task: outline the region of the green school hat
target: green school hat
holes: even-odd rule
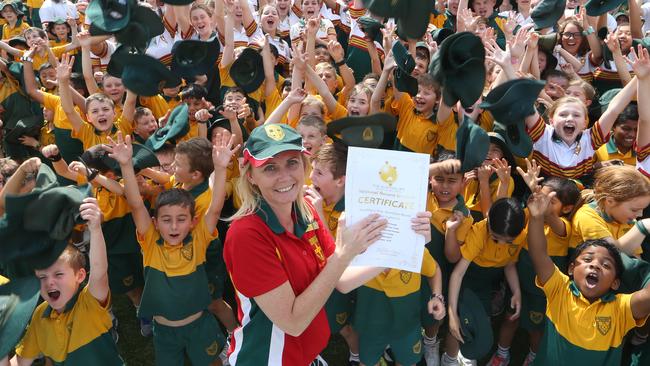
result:
[[[247,46],[242,52],[236,60],[232,63],[229,73],[235,84],[248,94],[255,92],[262,84],[265,80],[265,76],[262,68],[263,60],[259,52]]]
[[[364,116],[356,116],[346,117],[330,122],[327,126],[327,135],[335,141],[342,141],[346,146],[350,146],[372,148],[378,148],[383,144],[386,134],[395,131],[397,123],[396,118],[392,115],[385,113],[376,113],[376,114]]]
[[[224,107],[220,106],[216,107],[214,111],[211,111],[211,117],[208,121],[207,132],[208,139],[211,139],[212,131],[216,128],[221,128],[225,129],[230,132],[232,132],[231,130],[230,121],[217,111],[219,111]]]
[[[624,269],[623,273],[619,274],[619,278],[621,279],[621,285],[617,291],[617,293],[631,293],[644,288],[650,284],[650,263],[637,258],[631,257],[624,253],[620,253]]]
[[[469,32],[460,32],[449,36],[439,45],[439,49],[432,58],[429,68],[429,72],[442,87],[443,100],[446,105],[453,106],[459,101],[466,108],[472,106],[482,93],[485,81],[485,49],[480,38]]]
[[[111,62],[118,62],[122,67],[121,79],[125,87],[138,95],[147,97],[157,95],[165,85],[172,85],[177,83],[178,77],[173,73],[163,64],[158,60],[150,56],[142,54],[124,52],[111,57]]]
[[[541,81],[524,78],[519,78],[508,81],[492,89],[479,105],[479,108],[488,109],[492,114],[494,119],[506,125],[521,123],[526,117],[535,113],[535,108],[534,104],[537,99],[539,94],[544,87],[545,83]]]
[[[584,5],[586,12],[587,16],[598,16],[606,13],[617,8],[621,5],[627,1],[623,0],[588,0]]]
[[[364,5],[371,13],[384,18],[397,18],[403,14],[407,8],[401,5],[409,0],[363,0]]]
[[[408,39],[421,39],[426,32],[429,23],[430,15],[434,7],[434,2],[430,1],[416,0],[403,0],[397,2],[397,7],[400,8],[401,15],[396,17],[397,21],[397,27],[400,31],[400,35]]]
[[[7,42],[8,45],[15,48],[22,47],[27,50],[29,47],[24,37],[20,36],[17,36],[10,38]]]
[[[394,41],[392,48],[393,55],[396,65],[396,69],[399,69],[405,73],[409,75],[412,73],[415,67],[415,61],[413,57],[409,53],[405,46],[399,41]]]
[[[439,45],[448,37],[454,33],[455,32],[451,29],[447,28],[442,28],[434,29],[431,33],[432,39]]]
[[[195,1],[193,0],[163,0],[163,3],[178,6],[180,6],[192,4]]]
[[[5,136],[5,140],[8,142],[19,144],[20,142],[19,138],[23,136],[29,136],[38,139],[40,135],[40,131],[43,124],[44,120],[42,116],[30,116],[18,120],[14,128],[8,131]]]
[[[80,158],[83,164],[92,169],[102,170],[107,169],[121,176],[121,171],[119,163],[114,158],[110,157],[103,144],[99,144],[92,147],[85,151]],[[132,147],[133,151],[132,162],[136,174],[141,170],[147,168],[159,166],[160,164],[153,150],[141,144],[133,144]]]
[[[548,33],[550,34],[539,35],[538,45],[539,49],[543,51],[548,53],[552,53],[558,41],[558,34],[556,33]]]
[[[493,131],[488,133],[490,143],[497,145],[502,152],[504,157],[508,162],[508,163],[512,168],[516,162],[506,139],[501,130],[497,132]]]
[[[554,27],[559,19],[563,16],[566,5],[566,0],[543,0],[535,6],[530,15],[535,25],[535,29],[538,30]]]
[[[285,151],[294,151],[305,152],[306,150],[302,144],[302,137],[297,131],[288,125],[284,124],[265,124],[254,129],[246,142],[243,152],[244,164],[249,163],[256,167],[261,166],[276,155]]]
[[[491,349],[493,342],[493,332],[491,327],[490,318],[486,312],[478,296],[468,288],[463,288],[459,296],[458,307],[458,313],[460,324],[460,328],[464,342],[460,344],[460,350],[465,358],[472,359],[480,359],[486,355]]]
[[[111,33],[116,32],[126,27],[129,22],[131,16],[132,8],[136,6],[134,0],[92,0],[87,6],[85,14],[93,26],[100,30]]]
[[[518,123],[512,124],[504,124],[496,120],[493,125],[493,133],[505,141],[505,145],[500,145],[500,146],[504,152],[504,157],[509,161],[510,165],[514,167],[515,159],[511,156],[514,155],[523,158],[528,157],[532,151],[533,147],[533,143],[531,138],[526,131],[525,121],[522,118]],[[494,142],[492,138],[490,142]]]
[[[416,95],[418,91],[418,84],[417,79],[406,73],[402,70],[395,68],[393,74],[395,85],[398,91],[408,93],[412,98]]]
[[[185,103],[181,103],[174,108],[170,114],[167,124],[153,133],[144,144],[154,151],[158,151],[166,143],[176,144],[176,140],[186,135],[189,131],[189,118],[188,105]]]
[[[10,354],[21,339],[36,307],[38,303],[40,284],[36,277],[32,275],[19,278],[15,278],[0,286],[0,360]]]
[[[490,140],[486,131],[478,125],[472,120],[467,115],[458,129],[456,135],[456,142],[457,146],[456,155],[457,159],[461,161],[461,169],[462,173],[470,171],[479,166],[483,163],[487,156]]]
[[[220,51],[220,46],[217,36],[212,39],[207,41],[193,40],[184,40],[175,42],[172,48],[172,56],[171,71],[185,79],[190,79],[197,75],[206,75],[214,66]]]
[[[23,6],[22,2],[21,2],[14,0],[8,0],[1,3],[0,4],[0,13],[5,7],[9,6],[13,9],[16,14],[18,19],[19,19],[23,16],[24,16]],[[4,19],[1,14],[0,18]]]
[[[623,89],[621,88],[614,88],[608,90],[600,96],[599,101],[599,102],[601,108],[601,112],[604,112],[608,107],[608,106],[613,98]]]
[[[112,32],[102,30],[101,28],[91,24],[90,30],[90,34],[94,36],[113,34],[118,42],[122,45],[133,46],[144,52],[148,46],[150,39],[164,33],[164,26],[160,17],[152,10],[144,6],[133,6],[130,18],[127,24],[123,28],[118,31]]]
[[[381,29],[384,29],[384,24],[377,20],[369,16],[361,16],[357,21],[361,29],[366,35],[369,39],[381,43],[382,37]]]
[[[41,192],[35,199],[28,202],[24,208],[24,229],[28,231],[39,231],[48,234],[50,239],[57,240],[64,240],[68,239],[75,225],[83,223],[79,212],[79,208],[84,198],[89,196],[90,190],[88,185],[82,186],[71,186],[55,187]],[[47,206],[46,210],[42,209]]]

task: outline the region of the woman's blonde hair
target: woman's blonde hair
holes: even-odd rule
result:
[[[245,164],[241,169],[240,176],[237,183],[236,192],[238,193],[241,204],[237,212],[225,221],[233,221],[249,215],[254,214],[260,209],[260,200],[263,198],[258,187],[253,184],[249,181],[248,176],[251,172],[251,164]],[[309,222],[313,221],[313,216],[312,212],[309,208],[305,197],[305,193],[302,187],[294,204],[297,212],[304,221]],[[309,160],[305,154],[300,154],[305,174],[308,174]]]
[[[631,200],[638,197],[650,196],[650,181],[634,167],[630,166],[608,166],[598,170],[595,177],[596,178],[593,191],[593,198],[600,209],[604,210],[604,202],[606,198],[610,198],[619,203]]]

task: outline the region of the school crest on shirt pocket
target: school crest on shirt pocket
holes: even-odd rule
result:
[[[128,287],[129,286],[133,285],[134,279],[135,278],[131,275],[122,279],[122,281],[123,285]]]
[[[399,274],[400,276],[400,280],[405,284],[409,283],[410,279],[411,281],[412,273],[407,271],[401,270]]]
[[[206,353],[210,356],[216,356],[219,351],[219,345],[217,341],[215,341],[211,344],[205,349]]]
[[[426,136],[428,142],[433,142],[435,140],[436,136],[436,132],[432,130],[428,130],[430,131],[427,131]]]
[[[543,313],[535,311],[530,311],[529,314],[529,318],[533,324],[539,324],[542,322],[543,318]]]
[[[599,332],[601,335],[605,335],[610,331],[611,327],[611,317],[596,317],[595,319],[596,323],[596,327]]]
[[[420,354],[421,352],[422,344],[420,340],[419,339],[413,347],[412,350],[414,354]]]
[[[181,254],[183,258],[189,261],[191,261],[193,258],[193,245],[189,244],[185,244],[181,249]]]
[[[514,256],[516,254],[519,247],[518,245],[509,245],[508,248],[508,252],[510,256]]]
[[[344,325],[346,322],[348,318],[348,314],[347,312],[344,312],[336,314],[336,322],[341,325]]]

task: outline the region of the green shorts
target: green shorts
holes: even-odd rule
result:
[[[347,324],[351,324],[351,318],[354,312],[354,291],[347,294],[344,294],[335,289],[328,299],[325,305],[325,309],[329,324],[331,334],[336,334]]]
[[[136,288],[144,286],[143,267],[142,253],[138,252],[133,253],[115,254],[108,255],[108,266],[109,286],[113,294],[123,294]]]
[[[222,298],[223,296],[227,274],[225,263],[223,259],[223,246],[219,238],[217,238],[210,243],[206,252],[206,263],[205,268],[208,279],[209,292],[212,300]]]
[[[376,365],[379,361],[386,347],[390,345],[396,362],[402,365],[413,365],[420,361],[422,350],[422,337],[420,328],[417,327],[405,334],[397,335],[390,332],[385,332],[370,334],[360,334],[359,339],[359,357],[361,362],[365,365]]]
[[[432,291],[424,275],[421,282],[420,293],[422,303],[421,308],[420,314],[421,322],[422,327],[432,326],[437,323],[433,315],[428,312],[428,303],[431,297]]]
[[[217,359],[225,343],[224,337],[214,316],[205,311],[202,316],[193,322],[184,326],[178,327],[171,327],[159,324],[154,321],[153,330],[153,339],[155,354],[155,364],[158,366],[176,366],[184,364],[185,354],[194,366],[206,366]]]
[[[491,315],[491,303],[494,289],[497,289],[504,276],[504,267],[483,267],[479,266],[474,263],[471,263],[467,270],[462,282],[461,288],[469,288],[478,296],[487,313]]]

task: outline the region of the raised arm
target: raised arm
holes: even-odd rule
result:
[[[601,131],[606,134],[610,131],[619,114],[626,108],[636,94],[637,90],[637,79],[638,78],[634,77],[611,101],[608,106],[601,116],[599,120]]]
[[[208,228],[216,228],[225,199],[226,193],[226,177],[228,165],[241,145],[233,146],[235,139],[235,135],[231,135],[227,142],[223,135],[217,135],[215,143],[212,149],[212,158],[214,166],[214,172],[212,175],[212,193],[210,205],[205,214],[205,223]]]
[[[33,46],[30,50],[25,53],[25,57],[23,61],[23,68],[25,88],[27,93],[33,100],[40,104],[44,104],[44,99],[43,92],[37,87],[35,78],[35,74],[33,68],[33,63],[31,58],[36,49]]]
[[[238,0],[241,8],[242,10],[242,17],[243,27],[246,28],[251,24],[256,22],[255,18],[254,18],[248,2],[248,0]],[[261,13],[261,9],[260,7],[260,11]]]
[[[85,31],[78,34],[78,39],[81,46],[82,54],[82,72],[86,86],[88,90],[89,94],[92,94],[100,92],[99,88],[93,74],[93,69],[92,62],[90,54],[91,50],[92,39],[88,31]]]
[[[637,55],[637,61],[633,64],[634,72],[638,80],[637,91],[637,100],[639,119],[636,144],[640,149],[650,144],[650,59],[648,51],[644,47],[639,47]]]
[[[220,68],[225,68],[230,66],[234,61],[234,24],[232,12],[230,7],[227,8],[227,13],[224,19],[224,47],[222,53],[222,57],[220,63]]]
[[[109,140],[110,144],[105,147],[109,153],[109,156],[113,158],[119,163],[125,186],[125,195],[130,208],[131,208],[132,215],[136,228],[138,234],[143,235],[147,232],[152,222],[139,191],[137,180],[134,170],[132,160],[133,149],[132,151],[131,137],[128,135],[124,138],[121,132],[118,132],[117,141]]]
[[[371,97],[370,114],[381,112],[381,103],[385,96],[388,82],[393,71],[396,66],[395,62],[392,55],[392,51],[390,51],[386,57],[384,67],[381,73],[380,77]]]
[[[342,100],[347,100],[347,98],[355,86],[356,82],[351,68],[345,64],[345,53],[340,43],[336,41],[329,41],[328,46],[328,50],[337,65],[339,65],[339,71],[344,83],[344,87],[341,91],[341,95],[345,98]]]
[[[88,285],[88,290],[99,303],[104,304],[108,300],[109,292],[108,273],[107,275],[108,266],[105,239],[102,231],[101,222],[102,214],[97,202],[97,198],[85,198],[79,209],[81,217],[87,222],[87,226],[90,233],[90,240],[89,259],[90,265]]]
[[[267,118],[264,124],[269,124],[286,123],[282,119],[285,114],[290,110],[292,106],[300,104],[308,94],[301,87],[296,89],[292,89],[290,93],[287,96],[278,106]]]
[[[650,315],[650,286],[640,290],[633,293],[630,301],[630,305],[634,319],[640,319],[644,319]]]
[[[267,98],[274,93],[275,90],[277,90],[275,78],[274,67],[272,59],[272,54],[270,48],[270,40],[269,35],[265,35],[263,39],[257,41],[262,45],[261,53],[260,51],[263,61],[263,67],[265,78],[265,95]]]
[[[74,108],[74,105],[72,95],[69,89],[70,83],[70,75],[72,66],[74,63],[74,57],[67,54],[64,54],[59,65],[58,65],[56,69],[59,86],[60,99],[61,105],[74,131],[79,131],[82,127],[84,122],[80,116]]]
[[[528,223],[528,249],[539,283],[543,286],[550,278],[555,270],[555,266],[548,254],[547,249],[547,243],[544,231],[544,216],[551,198],[556,194],[554,192],[548,195],[541,192],[541,190],[537,190],[531,197],[528,202],[528,206],[530,214],[530,219]]]
[[[4,41],[0,41],[0,49],[5,51],[9,54],[15,57],[18,57],[22,55],[22,51],[10,46],[5,42]]]
[[[444,248],[444,252],[445,256],[450,263],[457,263],[461,258],[461,253],[460,248],[461,244],[457,238],[457,229],[461,226],[464,219],[462,212],[458,211],[454,211],[453,213],[446,222],[446,226]]]
[[[180,31],[182,36],[186,36],[190,32],[191,28],[190,19],[190,4],[186,5],[178,6],[172,6],[174,9],[174,13],[176,16],[176,21],[178,26],[178,30]]]
[[[127,89],[126,97],[123,106],[122,114],[122,118],[127,121],[133,126],[135,126],[134,116],[136,107],[136,104],[138,97],[133,91]]]
[[[5,211],[6,197],[8,195],[15,195],[19,194],[25,183],[27,177],[35,178],[38,173],[41,164],[41,160],[35,156],[23,162],[16,171],[6,182],[0,191],[0,215],[3,215]]]
[[[620,48],[620,44],[617,37],[614,33],[610,33],[607,37],[606,44],[612,54],[614,63],[617,69],[617,72],[621,81],[624,86],[629,83],[632,77],[628,70],[628,66]]]
[[[327,107],[328,113],[332,113],[336,110],[338,103],[330,91],[325,83],[316,73],[312,68],[308,66],[305,70],[306,77],[309,82],[315,87],[318,93],[322,98],[324,103]]]

